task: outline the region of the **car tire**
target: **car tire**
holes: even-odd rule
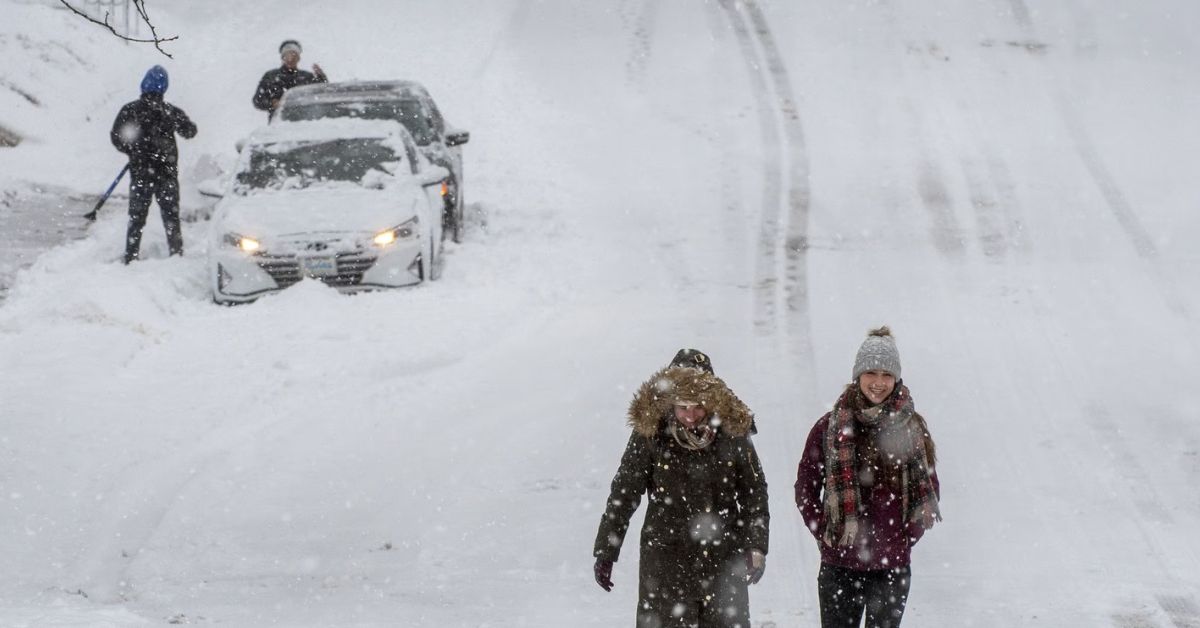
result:
[[[451,178],[449,187],[451,192],[449,196],[450,202],[443,209],[443,239],[448,237],[457,244],[462,242],[464,229],[463,218],[463,202],[460,188],[455,180]]]
[[[466,227],[464,218],[465,210],[465,202],[460,187],[456,187],[455,202],[455,229],[453,235],[453,241],[457,244],[462,242],[465,234]]]
[[[442,262],[441,257],[437,252],[440,244],[431,240],[430,245],[430,250],[428,276],[431,281],[435,281],[441,278],[441,266]]]

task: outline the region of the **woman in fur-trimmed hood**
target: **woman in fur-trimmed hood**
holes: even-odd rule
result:
[[[639,598],[636,615],[638,627],[700,626],[705,627],[750,628],[747,584],[756,583],[763,573],[768,545],[769,518],[766,480],[750,436],[753,420],[751,411],[712,371],[706,355],[693,350],[682,350],[670,366],[655,373],[641,385],[630,404],[627,420],[632,432],[613,482],[594,546],[596,581],[610,591],[612,566],[618,558],[631,518],[646,493],[648,505],[640,541]]]
[[[811,429],[799,467],[795,487],[796,503],[821,552],[818,591],[823,628],[858,626],[865,613],[868,628],[898,628],[906,605],[911,575],[910,558],[912,546],[941,518],[935,447],[924,418],[915,411],[912,395],[902,381],[898,349],[888,327],[871,330],[857,352],[851,381],[829,412],[822,416]]]

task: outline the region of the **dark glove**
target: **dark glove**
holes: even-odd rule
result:
[[[613,561],[597,558],[594,567],[594,574],[597,584],[606,591],[611,591],[613,584],[611,577],[613,566]]]
[[[746,552],[747,568],[747,579],[750,584],[757,584],[762,577],[765,571],[765,554],[756,549],[751,549]]]
[[[909,522],[906,528],[906,533],[908,537],[910,547],[915,545],[922,537],[926,530],[926,526],[921,522]]]

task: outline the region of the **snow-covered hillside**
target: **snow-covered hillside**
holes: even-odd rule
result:
[[[623,415],[634,388],[683,346],[699,347],[758,417],[757,445],[771,486],[772,540],[765,579],[750,591],[754,626],[816,626],[817,550],[791,502],[802,439],[848,380],[855,350],[867,329],[886,322],[897,335],[908,384],[938,443],[945,520],[916,548],[907,626],[1183,627],[1200,625],[1200,499],[1200,414],[1189,400],[1198,355],[1200,215],[1193,173],[1200,170],[1200,5],[1184,0],[850,2],[441,0],[435,3],[151,0],[149,6],[174,58],[112,38],[45,2],[0,0],[0,101],[0,124],[28,137],[0,155],[0,220],[36,188],[85,207],[122,166],[106,135],[112,118],[156,62],[172,73],[167,97],[197,121],[199,136],[180,143],[184,207],[197,208],[196,179],[266,117],[249,100],[282,39],[295,37],[333,79],[413,78],[426,84],[451,122],[468,130],[465,194],[475,219],[464,244],[449,247],[443,279],[411,290],[344,297],[311,281],[242,308],[212,306],[207,290],[203,221],[184,223],[185,257],[167,259],[161,223],[152,213],[143,246],[150,260],[123,267],[124,198],[114,200],[84,237],[51,248],[17,276],[0,310],[0,548],[0,624],[11,626],[119,626],[188,623],[234,626],[608,626],[632,624],[637,582],[636,553],[627,547],[607,594],[591,581],[591,543],[627,433]]]

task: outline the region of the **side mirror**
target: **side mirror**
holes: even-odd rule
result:
[[[446,145],[450,147],[466,144],[470,138],[470,133],[466,131],[458,130],[447,133],[445,141]]]
[[[222,181],[217,178],[202,180],[197,185],[197,190],[201,195],[214,198],[223,198],[224,192]]]
[[[203,196],[215,198],[223,197],[229,178],[226,166],[230,160],[221,155],[201,154],[192,168],[191,179],[197,182],[197,191]]]
[[[415,177],[419,184],[424,187],[441,184],[449,178],[450,174],[449,170],[441,166],[432,165],[417,173]]]

